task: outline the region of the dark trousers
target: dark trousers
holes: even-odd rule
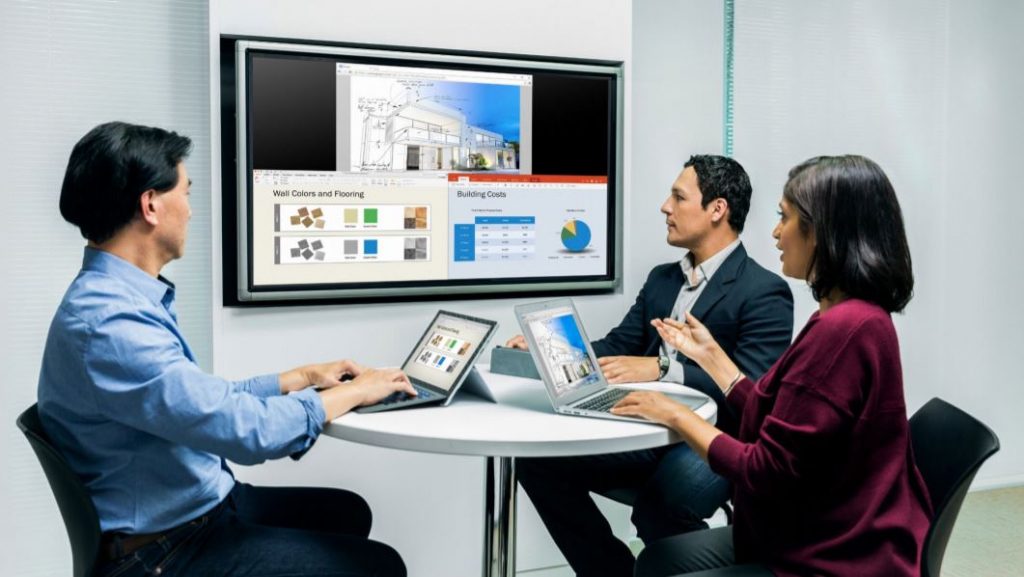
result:
[[[685,443],[655,449],[604,455],[560,458],[517,459],[517,474],[520,483],[532,501],[551,536],[579,577],[629,577],[633,575],[634,558],[627,545],[615,537],[608,523],[589,494],[616,488],[632,488],[639,491],[631,517],[640,538],[646,543],[673,535],[708,528],[704,520],[729,499],[729,483],[712,471]]]
[[[372,518],[368,504],[357,494],[340,489],[310,488],[257,487],[238,482],[229,496],[208,515],[168,532],[165,536],[124,557],[102,565],[98,574],[107,577],[163,576],[332,577],[374,576],[379,577],[403,577],[407,574],[403,561],[395,550],[384,544],[368,539]]]
[[[736,565],[731,526],[694,532],[662,539],[646,545],[636,562],[635,577],[666,577],[670,576],[705,577],[773,577],[773,573],[763,566],[754,564]]]

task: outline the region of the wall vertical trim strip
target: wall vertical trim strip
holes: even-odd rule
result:
[[[724,58],[723,73],[723,154],[729,157],[733,156],[733,81],[734,59],[734,28],[735,4],[734,0],[723,0],[724,23],[723,54]]]

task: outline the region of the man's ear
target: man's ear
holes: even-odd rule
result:
[[[717,223],[727,219],[728,213],[728,202],[723,198],[716,198],[712,203],[712,222]]]
[[[159,195],[155,189],[149,189],[140,195],[139,200],[139,212],[143,220],[149,224],[154,226],[159,223],[157,209],[160,202]]]

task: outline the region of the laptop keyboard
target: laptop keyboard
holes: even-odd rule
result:
[[[437,394],[424,387],[414,384],[413,387],[417,392],[419,396],[413,397],[403,391],[398,391],[382,399],[378,404],[388,405],[404,401],[415,398],[418,399],[428,399],[437,396]]]
[[[573,406],[573,408],[581,410],[600,412],[608,412],[611,408],[632,391],[628,389],[610,388],[608,390],[579,404]]]

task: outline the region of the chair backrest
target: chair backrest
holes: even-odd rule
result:
[[[88,577],[93,574],[99,552],[101,534],[99,520],[95,507],[84,485],[62,455],[51,443],[42,426],[38,413],[37,404],[33,404],[17,418],[17,426],[25,435],[41,463],[62,515],[71,545],[74,569],[73,573],[74,577]]]
[[[999,440],[993,431],[983,423],[956,407],[938,398],[933,398],[916,412],[909,420],[911,440],[916,463],[926,484],[934,510],[934,515],[925,543],[922,564],[922,577],[938,577],[947,544],[967,491],[980,466],[999,449]]]

